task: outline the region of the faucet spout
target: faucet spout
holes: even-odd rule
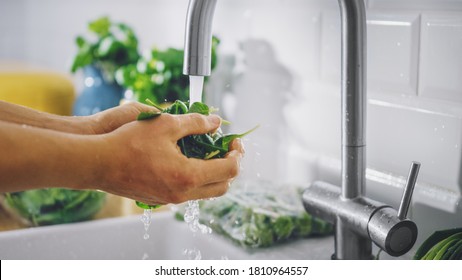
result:
[[[184,55],[183,74],[195,76],[209,76],[211,71],[211,57],[212,35],[212,30],[213,16],[217,0],[190,0],[186,19],[185,36]]]

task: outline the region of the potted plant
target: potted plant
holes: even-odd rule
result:
[[[144,103],[149,99],[158,104],[167,103],[171,103],[177,100],[185,102],[189,101],[189,77],[183,74],[183,61],[184,51],[181,49],[169,48],[165,50],[161,50],[153,48],[138,59],[137,64],[129,64],[118,69],[115,76],[117,82],[128,90],[134,96],[128,96],[128,99],[132,99]],[[213,36],[212,45],[212,69],[214,69],[217,63],[217,50],[219,43],[219,39]]]
[[[77,99],[74,106],[74,115],[89,115],[118,105],[123,95],[123,88],[116,83],[114,79],[114,73],[118,67],[135,63],[139,59],[138,44],[138,40],[132,28],[123,23],[113,22],[107,17],[102,17],[88,23],[88,30],[91,37],[87,38],[81,36],[77,36],[76,43],[78,50],[71,67],[71,72],[73,73],[82,68],[84,77],[84,85],[83,90]]]

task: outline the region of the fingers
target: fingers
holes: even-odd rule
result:
[[[240,151],[236,149],[231,151],[227,154],[225,158],[217,159],[206,160],[188,159],[192,161],[192,172],[198,179],[197,185],[204,185],[214,183],[222,182],[231,179],[235,177],[239,174],[240,168],[240,161],[243,155],[244,154]]]
[[[159,111],[157,108],[150,106],[137,102],[128,102],[121,106],[113,108],[120,111],[121,117],[125,117],[127,119],[136,120],[137,116],[142,112]]]
[[[227,180],[223,182],[209,184],[202,187],[198,189],[193,192],[189,196],[191,200],[203,199],[210,198],[219,197],[225,194],[228,190],[230,186],[232,180]]]
[[[245,150],[243,144],[242,145],[242,140],[240,138],[236,138],[238,139],[235,139],[230,143],[229,148],[230,151],[236,150],[237,151],[241,154],[241,158],[245,153]]]
[[[114,107],[98,113],[89,117],[93,122],[92,126],[93,128],[93,134],[97,134],[108,133],[114,130],[127,123],[131,122],[136,121],[137,117],[141,112],[154,111],[159,111],[156,108],[149,106],[136,102],[131,102],[120,106]]]
[[[192,114],[178,115],[171,116],[174,118],[175,124],[174,129],[175,127],[174,135],[179,139],[189,135],[193,135],[204,134],[215,131],[220,127],[221,123],[221,118],[215,115],[204,116],[204,115],[193,113]]]

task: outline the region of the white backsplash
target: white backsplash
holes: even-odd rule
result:
[[[259,123],[262,127],[246,140],[247,150],[243,173],[244,177],[307,183],[319,179],[339,184],[340,162],[340,23],[337,0],[219,0],[214,19],[214,32],[222,39],[221,54],[222,60],[209,85],[208,101],[222,108],[222,113],[234,123],[229,129],[236,132],[246,130]],[[422,163],[410,216],[419,224],[420,241],[436,229],[462,225],[461,187],[462,181],[462,32],[462,0],[368,0],[367,4],[368,34],[368,124],[367,129],[368,195],[397,207],[410,162],[414,160]],[[0,59],[11,58],[20,59],[66,73],[71,58],[75,52],[74,37],[83,31],[87,21],[106,14],[135,26],[144,49],[153,45],[182,47],[185,12],[188,0],[98,0],[63,1],[55,0],[0,0],[0,28],[5,44],[0,45]]]

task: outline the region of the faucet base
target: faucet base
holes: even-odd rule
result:
[[[336,228],[335,241],[335,259],[372,259],[372,242],[392,256],[401,256],[410,250],[414,244],[417,237],[417,228],[414,222],[407,219],[400,219],[396,210],[389,206],[361,196],[353,199],[348,199],[343,197],[339,187],[323,182],[317,181],[304,191],[303,196],[303,204],[307,212],[315,216],[334,224]]]
[[[354,259],[365,260],[369,260],[373,259],[372,250],[372,244],[369,238],[363,237],[352,231],[348,229],[342,220],[338,218],[336,223],[335,230],[335,254],[332,256],[337,260],[349,260]]]

